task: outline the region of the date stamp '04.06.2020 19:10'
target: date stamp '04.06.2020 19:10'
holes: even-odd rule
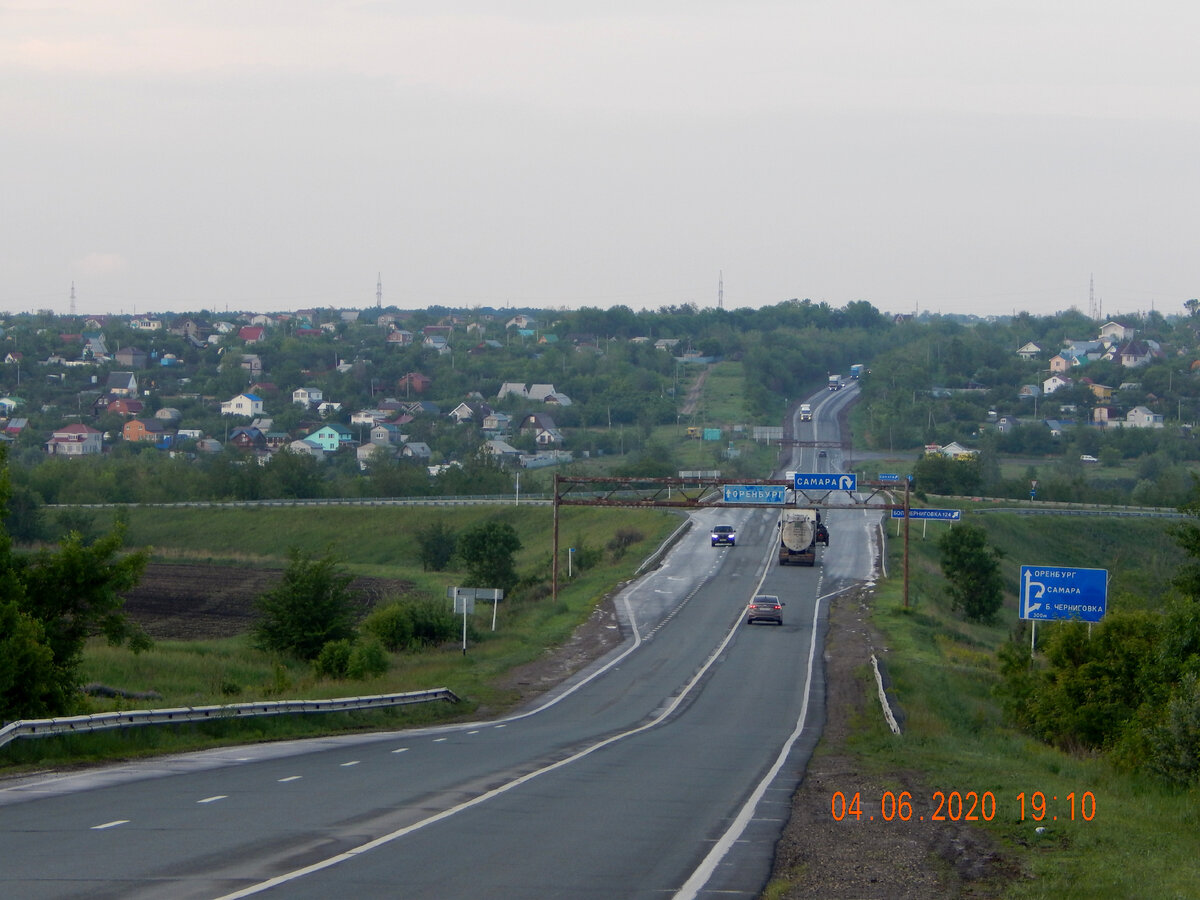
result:
[[[937,790],[923,805],[907,791],[884,791],[879,798],[877,811],[871,808],[871,799],[864,800],[859,791],[848,794],[838,790],[831,795],[830,809],[833,820],[857,822],[869,821],[992,822],[998,813],[998,805],[995,793],[991,791],[945,791]],[[1097,811],[1095,795],[1090,790],[1079,794],[1072,792],[1061,795],[1035,791],[1018,793],[1013,799],[1012,813],[1016,821],[1093,821]]]

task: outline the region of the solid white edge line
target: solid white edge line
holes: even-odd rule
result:
[[[817,598],[814,608],[805,690],[800,713],[795,728],[780,750],[775,762],[747,799],[730,825],[686,882],[673,896],[673,900],[694,900],[730,849],[741,836],[751,820],[757,807],[768,787],[784,764],[795,742],[803,732],[811,694],[812,675],[816,654],[819,615],[822,601],[850,589],[848,587]]]

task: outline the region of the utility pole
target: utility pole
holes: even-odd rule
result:
[[[904,570],[903,587],[904,609],[909,608],[909,543],[910,519],[909,515],[910,507],[910,489],[911,481],[906,478],[905,484],[904,507]]]

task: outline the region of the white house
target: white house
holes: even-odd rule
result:
[[[1110,321],[1101,326],[1099,333],[1099,338],[1109,343],[1122,343],[1131,340],[1136,333],[1136,329],[1114,321]]]
[[[221,404],[221,415],[239,415],[251,417],[261,415],[263,411],[263,400],[254,394],[242,393]]]
[[[1064,375],[1058,374],[1054,374],[1044,381],[1042,385],[1043,393],[1048,395],[1061,388],[1073,386],[1074,383],[1072,379]]]
[[[323,390],[313,387],[300,387],[293,391],[292,395],[293,403],[307,407],[311,407],[323,400]]]
[[[1126,427],[1153,428],[1164,428],[1164,415],[1154,413],[1145,406],[1135,406],[1126,415]]]
[[[1026,360],[1036,359],[1042,352],[1040,346],[1033,342],[1028,342],[1017,350],[1016,354]]]
[[[103,453],[103,438],[101,432],[86,425],[75,423],[56,430],[46,445],[47,454],[70,457]]]

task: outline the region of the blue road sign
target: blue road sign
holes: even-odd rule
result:
[[[957,521],[961,520],[962,511],[955,509],[945,509],[909,508],[909,519]],[[904,510],[900,508],[892,508],[891,517],[897,519],[904,517]]]
[[[852,491],[856,490],[856,474],[834,474],[802,473],[796,472],[794,476],[794,486],[795,490],[815,489],[836,490],[847,490]]]
[[[877,480],[881,482],[896,482],[900,481],[900,476],[896,473],[878,473]]]
[[[727,484],[723,486],[724,492],[723,503],[752,503],[768,505],[784,505],[786,501],[786,487],[781,485],[741,485]]]
[[[1023,565],[1020,569],[1020,618],[1032,620],[1079,619],[1089,622],[1097,622],[1103,618],[1106,609],[1108,570]]]

